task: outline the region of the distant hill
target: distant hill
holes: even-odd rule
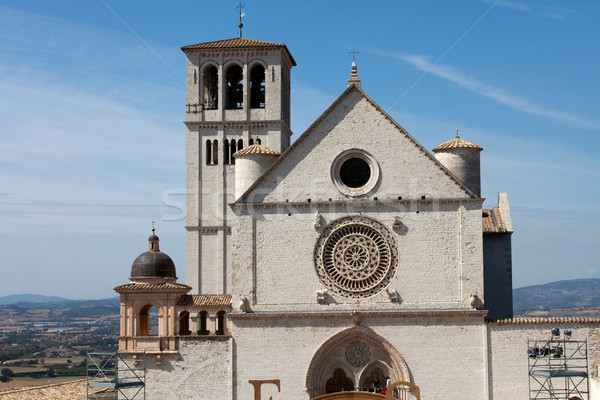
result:
[[[16,307],[24,309],[37,309],[42,308],[55,309],[59,309],[81,307],[91,307],[118,306],[119,302],[119,298],[117,296],[110,298],[91,300],[75,300],[52,296],[22,294],[24,295],[15,295],[0,297],[0,308],[12,307]]]
[[[44,303],[57,302],[68,301],[70,300],[65,298],[54,296],[49,296],[30,294],[18,294],[16,295],[11,295],[0,297],[0,305],[4,305],[24,302],[39,303]]]
[[[573,280],[558,281],[550,283],[513,289],[513,307],[516,314],[525,311],[546,311],[560,309],[569,310],[587,310],[600,308],[600,279],[577,279]]]

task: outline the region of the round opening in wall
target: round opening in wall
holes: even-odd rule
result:
[[[359,188],[367,184],[371,176],[371,170],[369,165],[363,158],[354,157],[343,162],[340,168],[340,179],[345,185],[351,188]]]
[[[344,194],[354,197],[364,195],[371,191],[378,182],[380,173],[379,167],[377,161],[368,153],[360,149],[351,149],[343,152],[336,157],[333,162],[331,168],[331,174],[332,180],[338,190]]]

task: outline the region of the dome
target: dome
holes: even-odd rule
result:
[[[149,245],[149,250],[136,258],[132,264],[130,280],[140,279],[163,278],[172,279],[176,279],[176,269],[173,261],[168,255],[159,251],[159,239],[154,233],[154,228],[153,233],[148,239]]]

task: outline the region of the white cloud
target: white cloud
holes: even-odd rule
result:
[[[566,20],[571,14],[575,13],[575,10],[563,7],[548,6],[543,4],[532,4],[507,0],[502,0],[498,2],[497,0],[478,0],[479,2],[489,4],[495,4],[498,6],[525,12],[532,13],[549,18],[559,20]]]
[[[451,67],[440,64],[435,65],[427,56],[415,54],[409,54],[400,52],[392,53],[375,50],[370,50],[377,54],[398,59],[403,61],[420,70],[434,75],[455,83],[468,90],[520,111],[550,119],[565,124],[596,130],[600,129],[600,125],[596,121],[592,121],[576,115],[553,109],[543,106],[514,94],[481,80],[466,75]]]

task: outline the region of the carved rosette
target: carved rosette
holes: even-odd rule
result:
[[[347,346],[345,353],[345,357],[347,362],[352,365],[359,368],[365,366],[371,359],[371,351],[369,347],[365,342],[359,341],[354,341]]]
[[[334,292],[345,297],[354,298],[362,298],[374,295],[384,290],[396,272],[398,253],[394,239],[386,228],[381,224],[369,218],[357,216],[343,218],[332,223],[323,233],[317,242],[315,249],[315,262],[317,273],[326,286]]]

